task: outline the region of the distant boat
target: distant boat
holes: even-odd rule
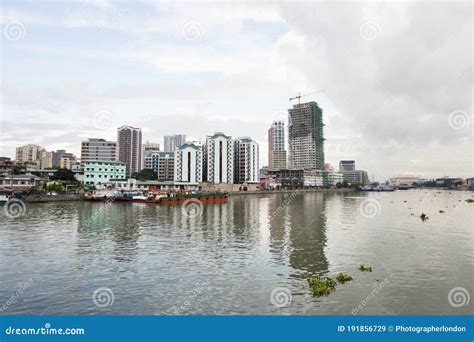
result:
[[[380,186],[378,189],[378,191],[390,192],[395,191],[395,188],[390,186]]]
[[[399,190],[407,190],[412,188],[414,188],[408,185],[400,185],[396,188]]]

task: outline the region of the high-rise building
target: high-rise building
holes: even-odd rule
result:
[[[234,143],[231,137],[217,131],[213,136],[207,136],[204,151],[204,181],[216,184],[223,183],[232,184],[234,181]]]
[[[289,125],[288,129],[289,135],[289,168],[295,168],[324,170],[324,140],[322,114],[322,109],[318,106],[316,102],[309,102],[307,103],[295,104],[292,109],[289,109]]]
[[[353,160],[341,160],[339,163],[339,170],[340,172],[347,171],[355,171],[355,161]]]
[[[174,180],[174,168],[175,160],[174,153],[170,152],[160,152],[152,151],[146,153],[145,160],[145,168],[154,170],[158,176],[158,180],[163,181]]]
[[[185,183],[188,185],[197,185],[202,181],[203,177],[203,149],[201,145],[194,143],[185,143],[178,148],[175,153],[174,181],[178,183]]]
[[[37,145],[32,144],[29,144],[19,147],[16,148],[16,161],[25,162],[38,162],[44,157],[46,152],[45,148],[42,147]]]
[[[287,153],[285,147],[285,127],[283,121],[274,121],[268,131],[268,165],[270,169],[285,169],[287,166]]]
[[[251,183],[259,183],[259,146],[257,142],[248,137],[242,137],[234,140],[234,184]]]
[[[126,164],[126,173],[127,177],[131,177],[135,173],[140,171],[142,167],[142,160],[143,156],[142,151],[142,134],[141,129],[125,125],[117,129],[118,156],[118,160]]]
[[[93,138],[89,138],[88,140],[81,142],[81,167],[84,168],[84,162],[87,160],[115,161],[116,161],[118,156],[117,151],[117,143],[114,141],[107,141],[104,139]]]
[[[178,134],[174,135],[168,135],[164,136],[164,152],[175,152],[175,150],[185,143],[186,139],[186,135],[181,134]]]

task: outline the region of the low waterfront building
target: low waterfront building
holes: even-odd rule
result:
[[[324,185],[327,186],[335,186],[339,183],[342,184],[344,180],[343,178],[343,174],[339,172],[329,171],[324,171],[323,175],[324,181]]]
[[[316,170],[312,169],[314,170],[304,170],[303,177],[303,183],[304,187],[320,187],[324,186],[323,171],[321,170]]]
[[[117,161],[86,160],[84,163],[84,185],[95,186],[115,180],[126,179],[126,167],[125,163]]]
[[[31,188],[40,184],[41,178],[35,175],[9,175],[7,176],[0,177],[0,188],[15,190],[27,190]]]
[[[204,151],[204,181],[214,184],[226,183],[230,184],[234,183],[234,143],[231,136],[228,136],[221,132],[217,132],[211,136],[207,136]]]
[[[416,183],[420,182],[420,178],[417,176],[407,175],[403,175],[405,176],[399,176],[390,178],[390,184],[394,186],[410,186],[414,183]]]
[[[169,181],[174,179],[175,154],[172,152],[159,152],[154,151],[148,152],[145,156],[145,169],[150,169],[154,170],[157,174],[157,180],[164,181]]]
[[[203,150],[202,146],[196,143],[185,143],[178,148],[175,153],[174,182],[183,186],[198,185],[203,179]]]
[[[281,188],[304,188],[304,169],[280,169],[278,170],[268,170],[268,176],[270,185],[273,183],[275,187],[281,186]]]
[[[343,176],[343,181],[347,182],[350,185],[368,185],[369,183],[368,173],[366,171],[362,170],[356,170],[352,171],[344,171],[340,172]]]

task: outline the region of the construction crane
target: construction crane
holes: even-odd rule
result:
[[[300,104],[300,100],[303,96],[304,97],[318,93],[326,91],[324,90],[318,90],[318,91],[302,95],[300,94],[302,93],[298,93],[298,95],[294,97],[290,98],[289,97],[289,101],[291,101],[297,99],[298,99],[298,104]]]

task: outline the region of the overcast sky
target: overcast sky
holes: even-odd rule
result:
[[[62,1],[3,1],[1,21],[1,90],[2,94],[0,156],[14,157],[14,147],[29,143],[40,144],[49,150],[64,149],[80,155],[80,141],[90,137],[99,137],[116,140],[116,127],[127,124],[143,128],[144,140],[162,143],[163,135],[182,132],[193,140],[202,140],[214,131],[222,131],[234,137],[249,136],[260,143],[261,167],[267,163],[267,130],[273,119],[287,119],[289,97],[325,89],[320,93],[305,97],[305,101],[316,101],[323,108],[326,142],[326,161],[336,166],[340,159],[355,159],[359,169],[365,169],[378,180],[401,174],[414,174],[429,178],[446,176],[473,176],[473,74],[472,63],[473,11],[471,2],[410,2],[261,2],[172,2]]]

